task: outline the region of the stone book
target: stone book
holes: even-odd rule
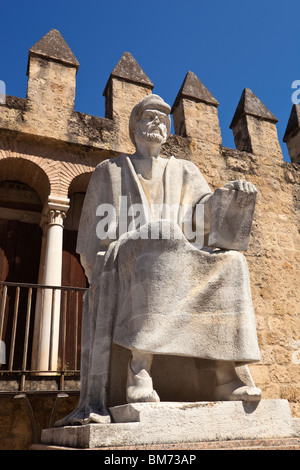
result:
[[[246,198],[239,200],[238,195],[238,191],[224,188],[216,189],[213,197],[211,221],[209,239],[209,246],[233,250],[247,251],[250,237],[256,200],[256,193],[248,194]]]

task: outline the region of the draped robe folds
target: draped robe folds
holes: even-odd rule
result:
[[[106,409],[111,344],[115,343],[129,349],[136,349],[153,354],[177,355],[209,359],[231,360],[242,365],[260,360],[250,288],[248,268],[244,257],[240,252],[199,248],[182,236],[182,226],[187,215],[184,207],[196,207],[211,191],[197,167],[191,162],[171,157],[167,159],[153,158],[144,163],[132,156],[123,155],[103,162],[95,169],[90,181],[83,208],[78,235],[77,249],[91,286],[85,295],[83,319],[81,371],[81,397],[79,407],[85,407],[87,413],[92,410]],[[112,204],[116,217],[111,220],[107,228],[108,237],[101,240],[95,235],[100,218],[96,214],[97,208],[103,204]],[[151,203],[179,207],[175,222],[165,219],[159,221],[151,213]],[[127,210],[134,204],[141,204],[144,210],[139,219],[141,226],[135,227],[136,220]],[[170,237],[152,239],[144,235],[152,230],[161,235],[163,229],[169,229]],[[140,165],[149,165],[149,171],[143,178],[139,172]],[[119,196],[126,196],[127,225],[122,214],[124,199]],[[128,223],[131,229],[128,234]]]

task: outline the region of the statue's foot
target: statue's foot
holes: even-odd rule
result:
[[[103,415],[96,412],[90,412],[90,414],[79,423],[77,424],[89,424],[93,423],[102,424],[109,424],[111,423],[111,419],[110,415]]]
[[[83,409],[79,408],[80,409],[76,409],[68,415],[61,419],[55,422],[55,427],[60,427],[67,426],[75,424],[77,420],[83,419],[85,414],[84,411],[84,407]]]
[[[72,426],[88,424],[93,423],[104,424],[108,424],[111,422],[111,418],[108,412],[101,412],[93,410],[89,410],[88,412],[84,409],[77,409],[65,417],[60,420],[56,421],[55,427]]]
[[[151,393],[147,393],[147,391],[139,389],[134,388],[136,387],[131,386],[127,388],[126,395],[127,403],[148,402],[160,402],[160,399],[156,391],[154,390],[153,389]]]
[[[240,380],[236,380],[223,384],[215,386],[214,397],[215,401],[238,401],[240,400],[248,402],[258,402],[261,400],[262,394],[261,390],[259,388],[245,385],[245,383]]]
[[[129,363],[128,371],[126,393],[126,398],[128,403],[143,402],[159,402],[160,399],[157,393],[153,388],[153,382],[151,377],[149,373],[143,368],[138,374],[134,374]]]

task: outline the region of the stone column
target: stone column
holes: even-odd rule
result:
[[[32,349],[31,370],[37,370],[37,366],[39,354],[40,336],[40,328],[41,316],[42,300],[43,298],[42,293],[42,289],[38,287],[37,292],[35,310],[33,340]],[[40,225],[42,229],[42,237],[41,246],[40,259],[38,279],[38,284],[43,284],[44,278],[45,255],[47,238],[47,232],[48,224],[47,218],[43,215],[41,219]]]
[[[61,293],[59,289],[44,289],[43,303],[41,311],[41,318],[39,328],[39,342],[38,346],[39,354],[36,363],[37,370],[42,371],[57,371],[59,335],[60,303]],[[63,221],[69,208],[69,200],[57,198],[54,199],[49,197],[48,203],[44,212],[48,219],[46,244],[45,251],[43,284],[49,286],[61,286],[62,262],[63,232]]]

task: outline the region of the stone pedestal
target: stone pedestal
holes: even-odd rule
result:
[[[285,438],[299,436],[299,430],[298,419],[292,419],[289,405],[287,400],[263,400],[258,403],[232,402],[182,402],[140,403],[117,406],[110,409],[114,422],[110,424],[90,424],[79,426],[69,426],[62,428],[51,428],[42,430],[41,444],[78,448],[92,448],[141,445],[156,444],[189,443],[205,441],[215,441],[245,439],[262,439]]]

